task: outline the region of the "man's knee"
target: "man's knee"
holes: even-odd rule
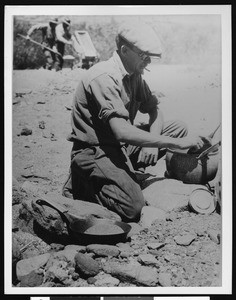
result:
[[[131,198],[127,199],[127,200],[126,204],[121,203],[120,208],[121,208],[118,213],[120,213],[121,216],[123,220],[127,221],[125,222],[138,221],[140,217],[140,216],[143,206],[145,206],[145,201],[141,191],[139,197]]]
[[[128,193],[119,188],[115,185],[104,185],[99,193],[98,192],[96,197],[99,203],[111,210],[114,211],[121,216],[122,220],[128,222],[134,221],[138,221],[140,217],[141,210],[145,204],[145,201],[141,189],[139,191],[139,187],[133,187]]]
[[[127,217],[128,221],[138,221],[140,218],[141,213],[142,209],[145,205],[145,203],[144,199],[139,199],[139,200],[135,202],[133,208],[132,206],[132,210],[127,212]]]

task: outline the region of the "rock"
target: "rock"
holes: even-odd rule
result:
[[[12,101],[13,105],[20,103],[20,100],[13,99],[13,103]]]
[[[68,243],[71,238],[69,234],[67,225],[63,219],[62,218],[59,212],[54,209],[50,207],[48,207],[45,209],[39,205],[38,204],[36,208],[35,203],[36,199],[32,199],[30,203],[31,207],[27,206],[24,208],[28,210],[28,211],[32,213],[33,218],[34,222],[34,227],[35,233],[43,238],[46,238],[49,244],[53,242],[60,243]]]
[[[41,267],[45,266],[49,259],[50,255],[50,253],[45,253],[45,254],[37,256],[22,260],[18,261],[16,267],[16,273],[18,280],[21,280],[22,277],[27,275],[34,271],[38,270]]]
[[[22,256],[19,245],[16,238],[13,237],[12,240],[12,263],[14,264],[18,262],[20,259],[21,261]]]
[[[59,251],[64,249],[66,247],[64,245],[55,243],[51,243],[50,246],[52,251]]]
[[[22,185],[21,189],[27,192],[30,192],[36,195],[38,193],[39,189],[38,185],[35,183],[33,183],[29,181],[25,181]]]
[[[175,255],[170,253],[171,254],[165,254],[163,257],[165,261],[173,263],[176,261],[176,256]]]
[[[116,245],[119,247],[120,251],[120,257],[125,258],[126,258],[133,255],[134,251],[132,247],[130,247],[130,245],[126,243],[120,243]]]
[[[96,279],[96,280],[94,284],[95,286],[100,287],[114,287],[119,285],[120,281],[116,278],[115,278],[108,274],[99,274],[95,277]]]
[[[178,235],[180,236],[175,236],[174,239],[175,241],[178,245],[187,246],[189,245],[195,240],[196,236],[191,234],[187,234],[182,236]]]
[[[117,257],[119,255],[120,251],[118,247],[110,245],[92,244],[87,246],[87,252],[92,252],[96,254],[98,256],[107,257],[105,256]]]
[[[43,279],[44,279],[42,274],[39,274],[34,271],[33,271],[28,274],[24,276],[21,278],[20,287],[39,287],[43,283]]]
[[[215,242],[216,244],[220,244],[220,233],[218,231],[211,229],[210,228],[207,232],[207,233],[211,240]]]
[[[86,254],[81,253],[77,253],[75,257],[75,260],[76,268],[79,272],[86,276],[89,277],[97,275],[99,272],[99,264],[97,261],[90,257]]]
[[[57,138],[53,132],[50,132],[50,140],[53,141],[57,141]]]
[[[177,216],[176,212],[169,212],[168,214],[167,212],[166,219],[167,221],[171,221],[172,222],[176,220]]]
[[[142,209],[141,214],[140,223],[142,227],[150,227],[154,221],[158,219],[161,220],[165,220],[166,218],[166,212],[161,209],[150,206],[144,206]]]
[[[94,277],[89,277],[87,280],[88,284],[96,284],[94,283],[98,280]]]
[[[53,253],[50,258],[47,264],[47,268],[51,263],[52,265],[54,260],[64,261],[71,264],[69,265],[75,267],[75,257],[78,252],[74,249],[64,249],[64,250],[56,252]]]
[[[172,211],[175,209],[182,211],[188,209],[188,204],[189,196],[194,189],[201,187],[205,187],[205,186],[193,184],[185,184],[178,180],[165,178],[161,178],[161,180],[156,181],[143,190],[143,194],[146,201],[148,205],[156,207],[161,209],[167,212]]]
[[[205,230],[201,228],[197,228],[195,231],[195,233],[198,234],[196,235],[200,237],[205,235]]]
[[[46,253],[50,251],[50,246],[43,241],[43,240],[36,236],[28,232],[22,231],[23,230],[19,230],[17,231],[12,233],[13,236],[17,243],[20,248],[21,255],[21,259],[26,259],[28,258],[37,256],[41,254]]]
[[[41,129],[45,129],[45,121],[39,121],[39,128]]]
[[[121,250],[119,251],[124,251],[122,250],[127,251],[132,251],[132,249],[129,244],[130,243],[119,243],[115,245]]]
[[[152,243],[148,243],[147,246],[148,248],[153,250],[157,250],[165,246],[165,243],[153,242]]]
[[[123,258],[127,258],[133,255],[132,254],[132,253],[133,252],[124,250],[120,252],[120,257]]]
[[[92,258],[95,258],[96,255],[94,254],[96,253],[90,252],[86,254],[88,255],[88,256]]]
[[[142,229],[142,228],[139,224],[134,222],[129,222],[131,223],[127,223],[131,226],[131,229],[129,233],[127,235],[128,238],[139,233]]]
[[[22,88],[22,86],[20,89],[20,86],[16,92],[15,90],[16,97],[24,97],[22,96],[28,94],[32,93],[32,90],[26,88]]]
[[[22,128],[20,135],[22,135],[27,136],[32,134],[32,130],[26,127]]]
[[[67,245],[65,248],[65,250],[72,250],[72,249],[77,251],[78,252],[85,253],[86,251],[86,246],[76,245]]]
[[[18,204],[21,203],[24,197],[24,195],[22,195],[22,193],[20,185],[18,181],[13,176],[12,183],[12,205]]]
[[[138,256],[138,260],[141,264],[149,266],[157,266],[159,265],[158,261],[153,255],[149,254],[142,254]]]
[[[157,270],[151,267],[143,266],[137,263],[120,264],[115,262],[107,262],[103,267],[104,271],[119,279],[120,281],[125,282],[134,283],[138,285],[147,286],[156,286],[158,281],[158,275]]]
[[[159,275],[159,284],[164,287],[168,287],[171,286],[171,274],[169,273],[160,272]]]
[[[54,259],[50,264],[50,266],[47,266],[46,269],[44,277],[45,282],[46,281],[55,281],[56,278],[57,280],[57,281],[66,283],[68,280],[69,274],[68,263],[65,261],[58,260]]]
[[[189,250],[189,248],[186,253],[187,256],[191,256],[191,257],[195,256],[198,252],[195,248],[195,250],[193,249]]]

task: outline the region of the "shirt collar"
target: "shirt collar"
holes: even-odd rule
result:
[[[122,77],[122,80],[125,76],[129,75],[127,76],[130,76],[128,72],[126,70],[120,58],[120,57],[116,51],[113,54],[113,58],[119,69]]]

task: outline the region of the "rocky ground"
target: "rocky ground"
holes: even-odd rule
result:
[[[83,287],[110,286],[126,287],[133,286],[167,286],[182,287],[221,286],[221,215],[219,209],[210,215],[202,215],[189,211],[187,207],[181,210],[163,210],[157,214],[152,223],[145,221],[144,215],[138,224],[132,223],[132,228],[126,241],[115,245],[76,245],[51,242],[36,235],[27,225],[22,216],[22,203],[52,192],[60,193],[68,171],[71,145],[65,138],[70,131],[70,109],[74,91],[80,76],[86,70],[76,69],[66,69],[57,73],[41,69],[35,70],[13,71],[12,135],[13,151],[12,155],[13,181],[12,213],[13,233],[13,286],[53,286]],[[145,76],[151,87],[157,90],[165,117],[183,119],[189,126],[191,131],[211,132],[220,120],[220,89],[220,70],[215,66],[210,67],[168,66],[154,66]],[[149,168],[149,172],[162,177],[164,166]]]

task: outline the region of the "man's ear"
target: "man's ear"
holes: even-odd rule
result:
[[[128,50],[126,46],[124,45],[122,45],[120,51],[122,55],[126,55],[126,54]]]

